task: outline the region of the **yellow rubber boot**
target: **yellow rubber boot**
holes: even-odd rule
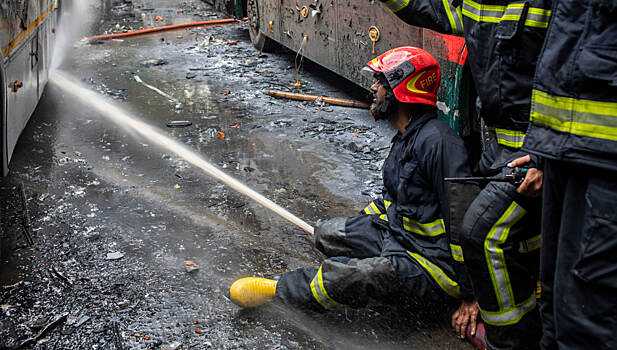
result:
[[[268,302],[274,298],[276,289],[277,281],[274,280],[256,277],[247,277],[235,281],[230,288],[230,298],[232,302],[241,307],[248,308],[259,306]]]

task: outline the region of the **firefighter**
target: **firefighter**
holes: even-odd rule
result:
[[[462,141],[447,124],[437,119],[436,94],[440,81],[440,70],[436,59],[422,49],[411,47],[400,47],[386,52],[366,64],[364,70],[377,80],[371,88],[375,98],[371,106],[371,114],[375,120],[388,120],[398,130],[383,166],[384,196],[370,203],[357,216],[341,217],[319,222],[315,230],[315,246],[328,257],[319,268],[300,269],[283,274],[278,281],[251,277],[238,280],[229,288],[232,302],[244,307],[258,306],[274,298],[291,304],[321,309],[330,309],[342,304],[358,307],[364,306],[370,298],[380,300],[400,300],[404,297],[416,297],[434,301],[447,296],[457,298],[471,296],[471,288],[463,288],[458,282],[466,278],[455,271],[452,254],[451,245],[449,230],[449,184],[442,180],[449,175],[466,176],[470,174],[467,151]]]
[[[465,36],[470,67],[478,96],[476,104],[479,114],[494,136],[494,140],[483,153],[476,170],[482,177],[510,171],[507,164],[528,154],[521,149],[529,122],[533,76],[551,15],[551,0],[512,1],[508,0],[380,0],[398,16],[409,24],[428,28],[444,33]],[[543,175],[538,157],[533,156],[525,166],[529,169],[523,184],[519,188],[507,183],[490,183],[482,190],[467,212],[463,225],[463,259],[471,278],[486,330],[488,349],[538,349],[540,344],[541,327],[536,298],[536,289],[539,276],[540,220],[541,201],[539,197]],[[457,329],[464,329],[466,318],[462,318]]]
[[[541,312],[544,331],[543,349],[617,349],[617,0],[561,0],[554,3],[551,22],[542,53],[539,58],[532,94],[531,124],[524,143],[524,149],[545,159],[543,194],[541,266],[542,298]],[[512,165],[525,164],[525,158]]]

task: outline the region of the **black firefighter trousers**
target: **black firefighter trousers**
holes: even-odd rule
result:
[[[316,230],[316,247],[328,257],[319,268],[300,269],[283,274],[277,284],[276,297],[281,300],[292,305],[320,310],[330,309],[342,304],[354,307],[364,307],[370,299],[393,302],[415,297],[431,300],[438,300],[447,294],[437,287],[417,261],[413,259],[404,247],[390,234],[389,230],[374,223],[370,215],[361,214],[353,217],[341,217],[332,219],[320,224]]]
[[[540,199],[525,198],[517,194],[515,186],[508,183],[490,182],[479,194],[466,212],[462,229],[462,246],[465,265],[472,281],[474,292],[480,307],[480,313],[485,325],[488,349],[540,349],[541,325],[536,298],[536,291],[539,278],[540,229]]]
[[[617,349],[617,172],[569,163],[548,160],[545,165],[543,192],[542,243],[541,271],[542,293],[541,315],[544,329],[543,348],[548,350],[559,349]]]

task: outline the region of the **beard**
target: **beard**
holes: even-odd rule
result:
[[[394,110],[396,106],[396,103],[394,103],[394,96],[392,92],[388,91],[384,97],[380,99],[376,99],[371,105],[369,110],[371,115],[375,121],[384,120],[389,120],[394,113]]]

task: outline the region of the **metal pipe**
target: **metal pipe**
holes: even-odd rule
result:
[[[365,102],[354,100],[313,95],[298,93],[294,93],[275,90],[268,90],[267,94],[271,96],[296,100],[307,101],[314,101],[320,98],[322,101],[330,104],[356,108],[369,109],[370,105]]]
[[[231,18],[232,19],[224,19],[204,21],[187,23],[165,26],[151,28],[147,29],[128,32],[122,33],[118,33],[103,35],[90,36],[88,39],[95,40],[99,40],[132,36],[147,34],[155,32],[167,31],[189,27],[198,26],[215,25],[230,24],[237,23],[239,20]]]

